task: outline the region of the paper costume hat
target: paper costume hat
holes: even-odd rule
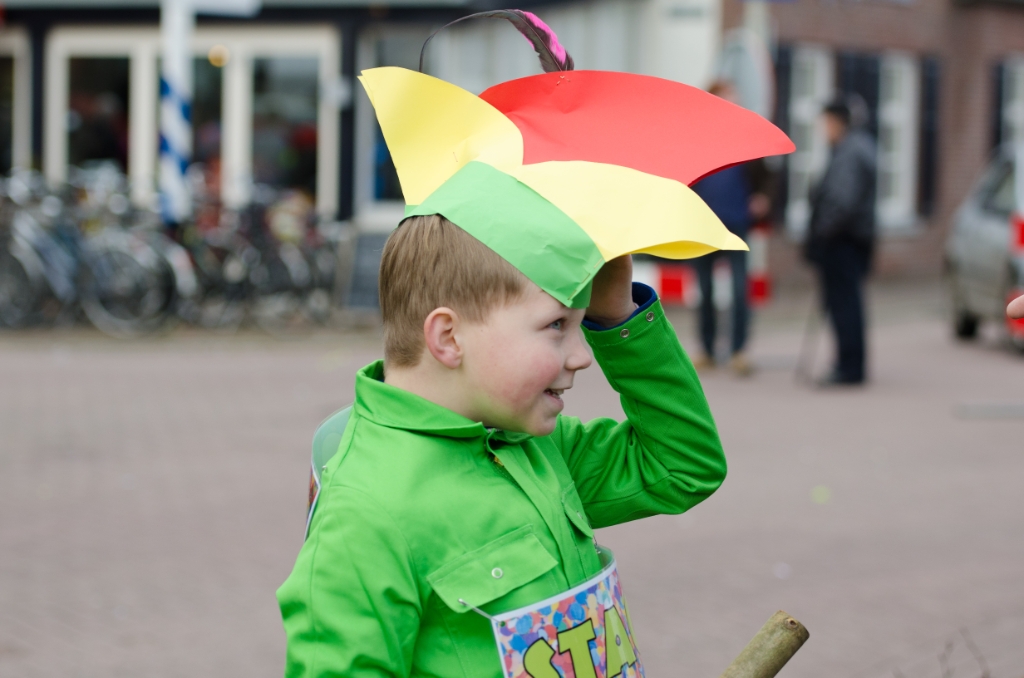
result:
[[[688,185],[722,168],[761,157],[792,152],[795,148],[787,136],[762,117],[701,90],[677,82],[629,73],[572,70],[572,60],[541,20],[526,12],[506,10],[482,14],[508,19],[535,44],[546,73],[501,83],[477,95],[423,73],[394,67],[364,70],[360,79],[372,103],[398,173],[409,216],[440,214],[488,246],[561,303],[576,308],[587,306],[591,281],[605,261],[627,254],[647,253],[675,260],[696,257],[718,249],[746,250],[744,242],[728,230]]]

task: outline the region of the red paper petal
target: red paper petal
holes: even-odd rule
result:
[[[656,77],[605,71],[550,72],[502,83],[485,91],[479,96],[510,118],[524,137],[524,165],[550,161],[580,160],[620,165],[691,185],[704,176],[727,166],[757,158],[789,153],[796,149],[791,140],[773,124],[754,113],[694,87]]]

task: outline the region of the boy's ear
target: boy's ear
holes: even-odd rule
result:
[[[458,368],[461,364],[463,353],[457,334],[460,320],[457,312],[450,308],[440,307],[431,312],[424,321],[424,336],[427,349],[436,361],[451,369]]]

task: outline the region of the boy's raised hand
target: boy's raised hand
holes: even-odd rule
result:
[[[614,327],[628,320],[637,307],[632,298],[632,260],[630,254],[610,260],[604,264],[593,280],[591,300],[586,312],[586,319],[606,327]]]

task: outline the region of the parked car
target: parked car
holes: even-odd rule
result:
[[[949,290],[952,328],[956,337],[966,340],[976,338],[981,322],[994,321],[1005,326],[1007,337],[1018,349],[1024,351],[1024,322],[1009,320],[1004,311],[1009,300],[1024,293],[1024,142],[1015,146],[1004,146],[998,151],[978,182],[956,213],[952,231],[946,243],[945,266]]]

